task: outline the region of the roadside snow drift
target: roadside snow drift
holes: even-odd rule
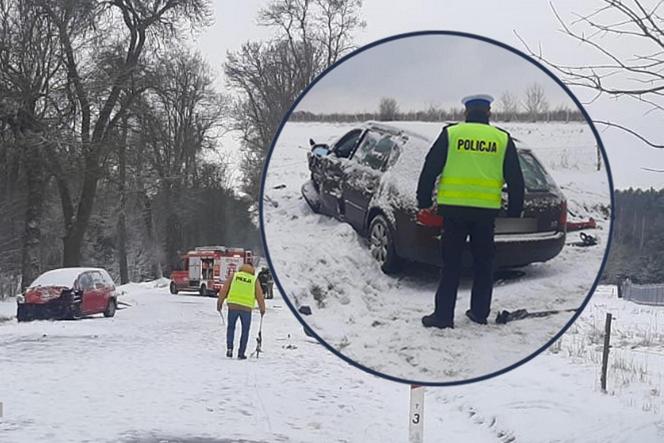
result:
[[[306,156],[309,138],[322,142],[341,136],[354,126],[349,124],[288,123],[281,133],[271,157],[265,182],[263,219],[265,238],[276,277],[295,306],[310,305],[314,313],[305,320],[327,343],[362,366],[402,379],[429,382],[451,382],[480,377],[503,369],[527,357],[547,343],[569,322],[573,313],[564,313],[542,318],[527,319],[503,325],[478,326],[470,322],[463,314],[469,305],[471,280],[461,280],[454,330],[424,329],[420,318],[433,311],[433,297],[438,281],[438,270],[413,265],[395,277],[383,274],[369,253],[367,243],[349,225],[312,212],[300,194],[300,188],[309,177]],[[499,124],[537,155],[565,194],[570,212],[576,218],[594,217],[600,229],[588,231],[599,238],[600,246],[587,248],[566,246],[558,257],[546,263],[533,264],[521,269],[526,273],[520,278],[496,282],[490,320],[501,310],[527,309],[531,311],[577,308],[582,304],[598,274],[608,238],[610,194],[605,166],[597,171],[597,149],[594,137],[587,124],[573,123]],[[442,128],[441,124],[413,122],[398,124],[433,140]],[[567,242],[578,241],[578,233],[569,233]],[[416,170],[411,180],[416,181],[419,174]]]

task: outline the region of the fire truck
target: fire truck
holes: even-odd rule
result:
[[[202,246],[190,251],[182,256],[181,269],[171,272],[170,294],[176,294],[180,291],[198,292],[202,296],[215,296],[221,288],[226,279],[243,264],[253,264],[254,258],[252,251],[239,248],[233,248],[221,246]]]

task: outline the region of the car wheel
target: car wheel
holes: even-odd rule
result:
[[[18,322],[23,322],[32,320],[32,315],[31,315],[29,307],[25,305],[22,304],[17,306],[17,313],[16,317]]]
[[[199,295],[205,297],[203,296],[207,296],[207,289],[205,284],[202,284],[200,287],[199,291]]]
[[[104,317],[113,317],[115,314],[117,308],[117,304],[115,299],[111,298],[109,300],[105,310],[103,313]]]
[[[66,315],[65,318],[71,320],[77,320],[81,318],[82,317],[81,310],[81,304],[79,303],[72,303],[69,307]]]
[[[311,209],[315,213],[321,213],[321,201],[320,192],[321,192],[319,184],[313,178],[302,186],[302,194],[306,202]]]
[[[400,259],[396,253],[394,243],[394,235],[390,225],[384,216],[379,214],[371,220],[369,230],[369,247],[371,255],[380,265],[383,272],[387,274],[393,273],[399,270],[400,266]]]
[[[176,295],[178,294],[178,290],[176,285],[173,281],[172,283],[171,281],[169,289],[171,294]]]

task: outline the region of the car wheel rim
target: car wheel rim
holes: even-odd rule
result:
[[[381,223],[376,223],[373,228],[371,233],[370,246],[370,251],[372,256],[381,264],[385,262],[387,254],[388,237],[386,227]]]

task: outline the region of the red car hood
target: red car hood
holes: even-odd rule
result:
[[[25,294],[25,303],[36,304],[43,304],[51,301],[60,297],[63,291],[71,288],[59,286],[47,286],[45,287],[29,288]]]

